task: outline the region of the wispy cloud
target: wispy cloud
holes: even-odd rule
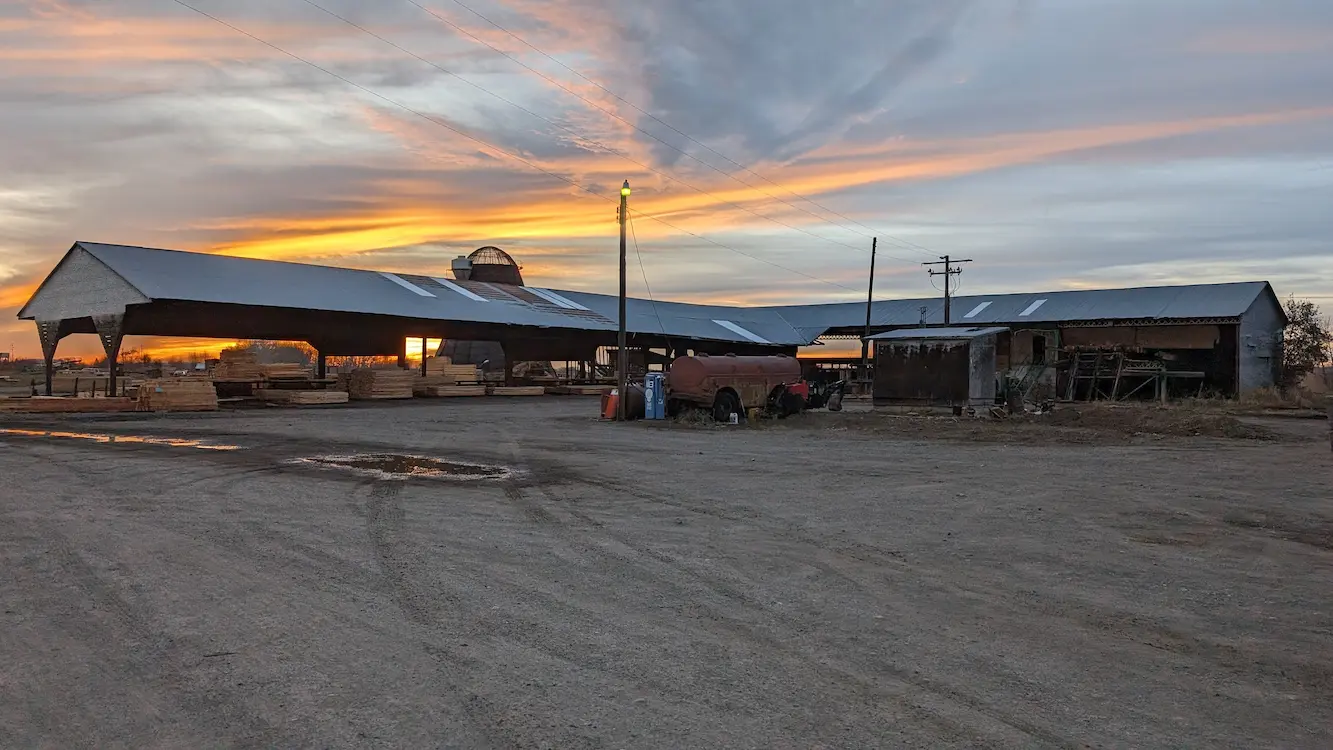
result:
[[[623,178],[635,184],[636,237],[658,297],[743,303],[853,298],[865,274],[865,234],[888,232],[930,249],[975,254],[968,283],[997,290],[1263,274],[1300,295],[1333,296],[1333,286],[1305,269],[1331,230],[1318,207],[1333,197],[1333,175],[1297,167],[1333,161],[1333,102],[1325,72],[1333,61],[1333,11],[1302,0],[1274,0],[1260,12],[1242,0],[1190,3],[1188,11],[1144,0],[1073,6],[1028,3],[900,2],[829,8],[791,0],[766,4],[762,13],[741,0],[673,0],[631,7],[602,0],[476,0],[468,4],[559,60],[554,61],[456,4],[421,0],[445,22],[412,4],[313,0],[430,61],[426,64],[304,3],[197,1],[202,9],[438,121],[423,119],[174,4],[139,0],[114,3],[35,0],[0,4],[0,245],[0,333],[35,351],[31,326],[11,319],[34,286],[75,238],[354,266],[443,271],[451,256],[483,244],[502,244],[519,256],[534,282],[605,292],[614,283],[614,193]],[[885,236],[885,294],[930,294],[914,263],[930,254]],[[543,73],[536,75],[472,38],[479,38]]]

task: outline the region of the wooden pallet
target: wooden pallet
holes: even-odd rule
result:
[[[495,386],[487,387],[487,395],[496,396],[542,396],[546,395],[546,389],[542,386],[519,386],[513,387]]]
[[[479,385],[466,386],[460,385],[424,385],[413,388],[415,395],[419,397],[436,398],[461,397],[487,396],[487,387]]]
[[[255,393],[259,399],[271,403],[299,406],[334,405],[348,403],[350,398],[348,392],[333,390],[302,390],[260,389]]]

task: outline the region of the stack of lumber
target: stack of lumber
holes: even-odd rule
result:
[[[32,397],[34,398],[8,398],[0,399],[0,413],[93,413],[138,411],[137,401],[129,398],[105,398]]]
[[[362,400],[408,399],[413,398],[413,387],[418,376],[412,371],[397,369],[368,369],[364,368],[352,371],[345,376],[345,386],[352,400]]]
[[[497,396],[544,396],[546,392],[545,386],[520,386],[514,387],[492,386],[488,388],[488,395]]]
[[[256,353],[247,349],[230,348],[222,350],[219,362],[214,372],[214,379],[221,380],[257,381],[262,378],[263,372],[258,362]]]
[[[269,380],[286,379],[308,379],[313,375],[309,367],[300,364],[290,363],[259,364],[259,370],[262,377]]]
[[[140,411],[216,411],[218,407],[218,397],[212,382],[204,379],[177,378],[149,380],[141,385],[138,392],[138,406]]]
[[[471,397],[487,395],[487,387],[483,385],[428,385],[418,384],[414,389],[414,395],[421,397],[439,398],[448,397]]]
[[[419,384],[428,385],[455,385],[464,383],[471,384],[479,382],[480,374],[477,367],[473,365],[433,364],[433,361],[428,361],[427,373]]]
[[[349,395],[346,391],[328,390],[296,390],[274,389],[257,389],[256,394],[260,400],[272,403],[301,406],[344,404],[349,402]]]

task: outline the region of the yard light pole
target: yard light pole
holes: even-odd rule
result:
[[[628,201],[631,191],[628,180],[622,185],[618,219],[620,232],[619,255],[619,317],[617,347],[618,399],[616,417],[618,421],[626,421],[628,412],[628,364],[626,312],[627,308],[627,261],[626,228],[628,217]]]

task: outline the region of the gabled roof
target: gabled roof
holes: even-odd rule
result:
[[[73,259],[85,272],[89,264],[105,268],[104,281],[116,283],[122,294],[117,299],[136,304],[157,299],[590,331],[617,330],[618,300],[616,296],[109,244],[77,242],[19,314],[33,319],[30,308],[41,298],[48,307],[85,309],[81,316],[103,311],[96,307],[112,300],[95,300],[97,289],[60,286],[59,289],[47,289]],[[1268,282],[968,296],[954,299],[952,323],[966,327],[1103,320],[1163,321],[1238,318],[1265,294],[1281,309]],[[745,308],[627,299],[627,328],[629,333],[786,347],[808,344],[831,330],[859,333],[866,322],[863,302]],[[942,301],[937,298],[879,301],[872,304],[871,327],[915,327],[943,323]],[[50,305],[52,295],[83,295],[86,299],[62,299],[59,306]]]
[[[79,241],[65,259],[86,253],[148,300],[167,300],[369,314],[424,319],[599,331],[617,330],[618,299],[613,296],[454,280],[424,275],[372,271]],[[801,345],[809,342],[774,311],[630,299],[627,304],[627,330],[637,334],[656,334],[692,339],[783,346]],[[27,317],[29,302],[19,316]],[[44,293],[40,287],[33,300]]]

